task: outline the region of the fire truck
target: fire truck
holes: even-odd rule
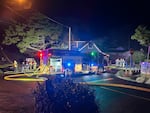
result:
[[[50,49],[46,49],[48,50],[40,51],[39,55],[40,57],[40,63],[41,61],[43,65],[45,65],[49,66],[49,70],[50,74],[65,73],[63,74],[81,73],[82,71],[82,61],[83,57],[81,53],[79,51],[67,50]]]

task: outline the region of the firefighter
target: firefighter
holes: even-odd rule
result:
[[[34,59],[33,63],[33,67],[34,71],[35,71],[37,67],[37,63]]]
[[[14,66],[14,71],[17,72],[18,66],[18,64],[16,60],[15,59],[13,64]]]

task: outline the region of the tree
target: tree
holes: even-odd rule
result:
[[[11,24],[5,31],[5,37],[3,41],[3,44],[7,45],[11,45],[13,44],[17,46],[22,53],[26,52],[27,49],[30,49],[36,51],[42,50],[47,48],[50,47],[56,46],[55,43],[57,43],[59,40],[59,36],[60,36],[62,31],[62,27],[57,24],[53,23],[44,15],[40,13],[33,13],[32,16],[27,19],[27,21],[21,22],[14,21],[12,26]]]
[[[147,61],[148,59],[149,61],[149,53],[150,49],[149,51],[150,45],[150,28],[148,26],[140,25],[135,29],[135,32],[131,37],[132,40],[136,40],[142,45],[148,47]]]
[[[144,53],[140,51],[135,51],[133,55],[133,59],[136,64],[138,64],[143,61],[144,61],[145,57]]]
[[[47,80],[45,84],[39,84],[37,88],[34,93],[35,99],[35,106],[36,104],[35,111],[37,113],[99,113],[99,108],[95,101],[94,93],[93,90],[88,88],[88,86],[79,84],[80,83],[74,83],[73,80],[72,80],[68,78],[59,78],[55,77],[57,78]]]

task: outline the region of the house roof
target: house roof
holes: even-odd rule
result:
[[[92,44],[99,53],[106,56],[110,56],[109,55],[103,52],[94,42],[90,41],[88,42],[79,49],[79,51],[83,51],[82,50],[89,46],[89,44]]]
[[[48,49],[48,53],[52,53],[53,55],[64,56],[82,56],[82,52],[81,54],[80,51],[68,50],[52,49]]]
[[[83,52],[85,49],[89,51],[87,52],[95,50],[101,54],[105,56],[109,56],[110,55],[106,53],[101,50],[94,42],[90,41],[86,43],[79,48],[75,50],[68,50],[54,49],[51,48],[47,49],[49,53],[52,53],[54,55],[65,56],[63,55],[67,56],[65,55],[74,56],[82,56],[84,52]],[[91,45],[95,48],[91,49],[88,48],[89,44],[93,44]]]

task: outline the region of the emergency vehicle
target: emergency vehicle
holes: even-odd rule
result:
[[[51,74],[54,73],[65,73],[63,74],[81,73],[82,71],[82,61],[83,57],[81,53],[79,51],[67,50],[50,49],[49,49],[42,51],[39,53],[40,59],[44,65],[45,65],[49,66],[49,70]]]

